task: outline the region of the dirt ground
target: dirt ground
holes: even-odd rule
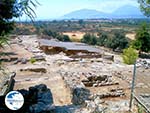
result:
[[[136,39],[135,38],[136,33],[135,35],[135,33],[130,33],[126,34],[126,36],[127,37],[132,40]]]
[[[62,34],[67,35],[68,35],[72,41],[79,42],[80,42],[80,41],[83,37],[85,34],[86,33],[80,32],[66,32]]]
[[[54,100],[54,104],[57,105],[63,105],[70,104],[71,102],[71,96],[69,92],[70,92],[68,88],[66,88],[64,81],[63,81],[61,76],[57,74],[56,70],[54,69],[56,68],[58,68],[53,65],[45,66],[46,70],[47,68],[47,73],[43,74],[44,73],[26,72],[22,72],[19,70],[32,65],[35,65],[30,63],[30,62],[26,64],[13,64],[13,62],[8,62],[4,64],[10,71],[11,72],[16,72],[15,83],[14,90],[23,89],[27,89],[32,86],[39,84],[46,84],[48,88],[50,88],[52,92]],[[16,54],[14,55],[9,55],[8,57],[26,58],[26,59],[30,58],[36,54],[34,54],[29,51],[29,44],[26,48],[24,45],[12,44],[9,46],[5,47],[4,51],[7,53],[11,52]],[[26,41],[22,43],[27,43],[25,42],[32,44],[32,41],[35,41],[35,39],[30,39],[32,40],[24,40]],[[42,64],[38,64],[36,65],[40,65]],[[28,36],[27,38],[29,38]]]
[[[10,53],[8,52],[15,53],[8,56],[9,57],[13,57],[30,59],[33,56],[38,55],[42,55],[45,57],[46,61],[36,62],[33,64],[29,62],[25,64],[17,63],[19,64],[14,64],[13,62],[9,62],[5,63],[6,67],[12,72],[12,71],[16,72],[15,83],[14,90],[23,89],[27,89],[32,86],[43,83],[47,85],[47,87],[51,89],[53,96],[55,105],[66,105],[71,104],[71,98],[72,96],[70,90],[66,85],[62,77],[58,72],[60,71],[73,72],[91,72],[99,74],[99,73],[104,72],[108,72],[112,74],[114,80],[119,82],[119,84],[117,85],[106,86],[100,87],[86,87],[94,94],[103,92],[106,92],[111,89],[114,89],[121,88],[125,91],[125,96],[121,97],[104,99],[104,100],[109,101],[116,101],[114,102],[123,101],[127,101],[129,104],[130,94],[130,85],[131,87],[133,65],[127,65],[123,64],[120,56],[115,54],[115,58],[114,62],[101,59],[94,58],[88,59],[84,59],[84,62],[77,61],[75,62],[69,62],[64,59],[68,59],[70,58],[62,53],[53,55],[47,55],[42,52],[39,52],[38,45],[38,38],[35,36],[22,36],[18,38],[21,38],[22,42],[18,44],[17,40],[16,41],[17,43],[14,43],[9,46],[6,46],[4,50],[6,53]],[[43,66],[47,71],[46,73],[28,72],[20,71],[20,69],[24,69],[25,67],[29,67],[31,66]],[[78,35],[75,33],[77,37],[82,37],[80,36],[84,34],[83,33],[79,33]],[[69,35],[75,34],[73,33],[69,33]],[[146,74],[150,71],[145,71]],[[141,79],[137,79],[141,82],[145,82],[139,80]]]

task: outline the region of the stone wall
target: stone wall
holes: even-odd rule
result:
[[[17,73],[10,73],[12,74],[5,73],[5,72],[1,70],[0,73],[0,96],[2,96],[6,94],[11,90],[13,89],[13,87],[15,80],[14,82],[14,78],[16,74]]]

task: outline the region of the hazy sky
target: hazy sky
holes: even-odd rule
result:
[[[104,12],[112,12],[118,8],[124,5],[129,5],[138,6],[137,0],[37,0],[41,5],[38,6],[35,10],[35,11],[37,15],[37,19],[54,19],[63,16],[63,15],[76,10],[85,9],[93,9]]]

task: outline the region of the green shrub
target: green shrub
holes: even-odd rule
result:
[[[109,38],[107,34],[103,33],[99,34],[99,36],[97,40],[97,44],[101,46],[106,46],[106,43],[108,39]]]
[[[140,50],[141,51],[146,52],[150,52],[150,34],[148,30],[148,28],[146,24],[143,24],[139,29],[136,34],[136,39],[134,43],[133,44],[133,45],[135,48]]]
[[[138,103],[138,113],[145,113],[144,110],[144,108],[140,105]]]
[[[30,64],[31,62],[32,64],[36,62],[36,59],[35,58],[31,58],[30,60]]]
[[[115,36],[113,36],[109,39],[107,43],[108,43],[107,46],[110,42],[110,45],[108,47],[113,49],[113,50],[117,49],[117,48],[121,50],[127,47],[128,47],[128,42],[127,38],[126,38],[124,33],[119,32],[115,32],[114,35]]]
[[[96,45],[97,43],[97,37],[93,34],[87,33],[82,37],[84,38],[80,41],[83,43],[86,43],[92,45]]]
[[[138,54],[136,50],[134,48],[130,47],[128,48],[123,50],[123,55],[122,55],[124,63],[128,64],[131,65],[129,64],[134,64],[137,58],[138,58]]]
[[[67,42],[71,42],[71,41],[68,35],[64,35],[58,32],[53,31],[46,29],[44,29],[43,32],[44,35],[47,35],[54,38],[59,40],[60,41]]]
[[[137,50],[141,50],[140,49],[142,45],[141,42],[137,40],[133,40],[130,45],[135,49]]]
[[[68,35],[65,35],[61,34],[56,38],[60,41],[67,42],[71,42],[71,41]]]
[[[114,31],[116,32],[113,32],[109,34],[103,32],[100,34],[99,35],[98,40],[97,38],[97,43],[98,45],[110,48],[114,49],[112,50],[119,49],[121,51],[123,49],[128,47],[129,42],[127,38],[126,39],[125,34],[119,31]]]
[[[4,45],[7,44],[8,44],[9,36],[8,36],[4,33],[3,32],[0,36],[0,49],[3,48]]]

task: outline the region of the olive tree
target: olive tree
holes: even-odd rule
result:
[[[144,14],[145,16],[150,17],[150,0],[138,0],[138,2],[140,5],[141,10]]]

